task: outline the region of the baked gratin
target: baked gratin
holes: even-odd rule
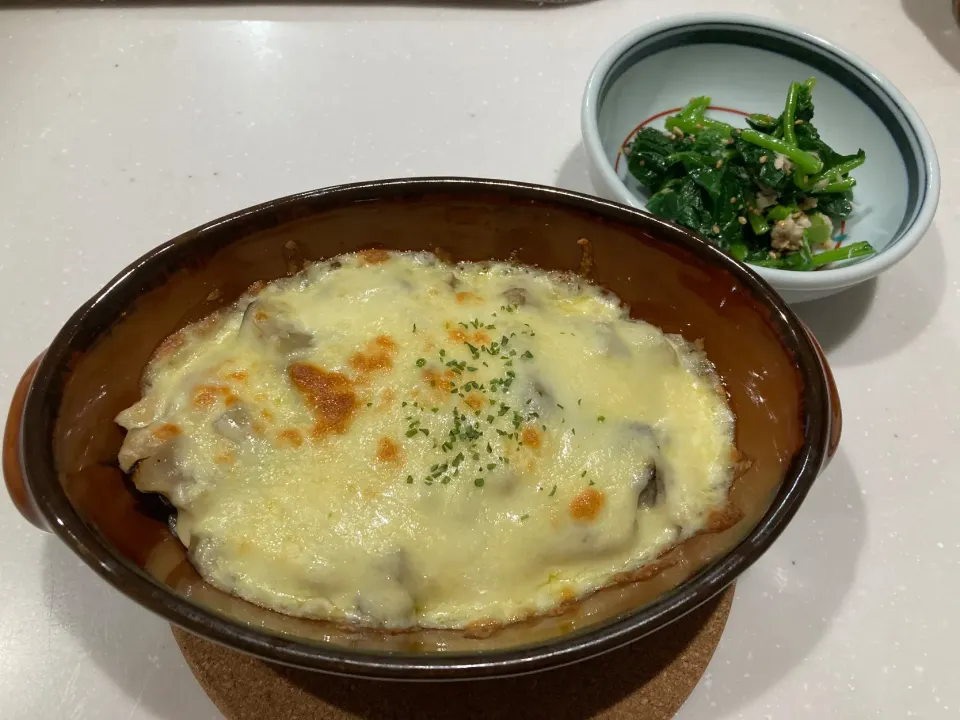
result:
[[[603,586],[643,577],[666,551],[730,515],[727,500],[735,469],[734,418],[717,375],[700,347],[631,317],[617,298],[582,278],[504,263],[444,263],[432,254],[370,251],[315,264],[293,276],[252,288],[234,304],[166,339],[144,372],[142,399],[116,418],[128,432],[118,458],[140,491],[163,494],[176,509],[175,531],[202,577],[216,587],[281,613],[380,628],[461,628],[476,632],[561,609]]]

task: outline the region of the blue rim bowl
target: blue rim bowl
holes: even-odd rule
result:
[[[940,193],[940,171],[934,144],[918,114],[891,82],[862,60],[819,37],[776,21],[742,15],[704,13],[673,18],[641,27],[615,43],[598,61],[586,85],[581,114],[582,135],[592,181],[598,194],[624,204],[644,208],[644,196],[614,168],[622,145],[618,137],[616,143],[601,129],[610,124],[606,116],[631,104],[638,108],[667,99],[681,106],[691,94],[672,98],[670,86],[700,87],[698,94],[714,94],[714,88],[701,86],[717,79],[717,69],[688,63],[686,68],[707,79],[683,83],[685,68],[663,62],[671,51],[710,44],[712,53],[750,53],[816,77],[850,97],[850,108],[832,108],[834,114],[850,112],[868,118],[880,134],[890,135],[881,139],[902,161],[902,171],[895,167],[896,212],[891,216],[889,204],[880,202],[885,237],[874,243],[879,252],[863,260],[835,265],[816,272],[800,272],[749,266],[769,283],[790,303],[823,298],[883,273],[908,255],[918,244],[933,221]],[[875,187],[892,184],[889,176],[884,171],[869,179]],[[640,78],[649,87],[617,88],[627,79]],[[751,77],[736,78],[730,87],[742,89],[751,83]],[[871,154],[868,149],[868,163],[856,173],[861,180],[870,173]],[[604,113],[604,106],[613,92],[618,109]],[[776,107],[750,107],[746,110],[776,112]],[[786,77],[782,83],[782,94],[786,93],[787,82],[804,77]],[[642,96],[654,87],[656,98]],[[651,112],[667,108],[651,105]],[[848,128],[854,134],[860,128]]]

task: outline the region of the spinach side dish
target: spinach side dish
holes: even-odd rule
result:
[[[822,139],[812,122],[814,109],[812,98],[815,78],[791,83],[783,112],[777,117],[761,113],[746,116],[747,128],[739,129],[705,115],[711,99],[705,96],[694,98],[678,113],[667,118],[664,131],[643,126],[624,149],[630,174],[651,194],[646,208],[653,214],[691,229],[741,261],[759,266],[800,271],[817,270],[833,262],[869,256],[876,252],[867,241],[840,246],[843,237],[834,238],[835,232],[853,212],[852,191],[857,182],[850,173],[865,163],[866,155],[862,149],[851,155],[839,154]]]

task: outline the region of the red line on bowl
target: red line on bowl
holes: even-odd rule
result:
[[[619,172],[619,162],[624,150],[639,130],[662,117],[680,112],[682,108],[678,107],[671,109],[665,110],[648,118],[636,126],[627,136],[621,145],[614,164],[615,172]],[[724,112],[745,117],[751,114],[737,109],[717,106],[708,106],[708,110],[719,112]]]

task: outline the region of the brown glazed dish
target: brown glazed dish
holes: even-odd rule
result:
[[[55,534],[107,581],[136,601],[188,631],[272,661],[347,675],[411,680],[480,678],[518,674],[562,665],[608,651],[663,627],[717,594],[756,560],[781,532],[836,449],[840,431],[840,406],[826,360],[799,320],[761,279],[694,235],[637,210],[558,189],[509,182],[463,179],[389,180],[329,188],[281,199],[223,218],[174,239],[130,265],[72,316],[43,355],[24,375],[9,412],[4,441],[3,470],[12,499],[28,520]],[[647,580],[601,591],[561,615],[513,625],[487,638],[468,638],[454,631],[421,631],[397,634],[355,630],[276,614],[215,590],[200,580],[168,526],[167,509],[157,498],[138,493],[116,465],[123,434],[112,418],[139,398],[140,373],[158,344],[171,333],[237,298],[250,284],[294,273],[307,262],[361,249],[432,250],[456,260],[512,260],[549,269],[578,270],[582,261],[579,238],[589,238],[593,253],[592,279],[620,296],[638,317],[692,340],[702,339],[727,388],[737,420],[737,445],[753,464],[736,483],[730,497],[746,517],[728,531],[692,538],[675,551],[675,563]]]

